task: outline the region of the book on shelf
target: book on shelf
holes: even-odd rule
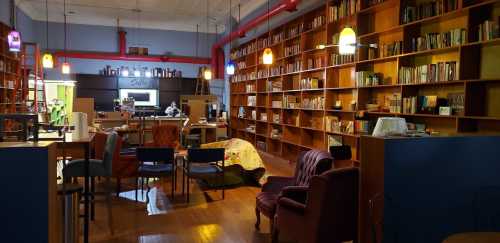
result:
[[[326,66],[325,64],[325,60],[321,55],[320,57],[310,58],[307,59],[307,69],[312,69],[321,68]]]
[[[302,108],[307,109],[317,109],[321,110],[324,109],[324,97],[320,96],[317,96],[313,97],[303,97],[302,102]]]
[[[384,101],[383,105],[380,106],[382,111],[385,111],[393,113],[401,113],[401,104],[402,102],[401,93],[391,93],[393,94],[388,94],[384,96]]]
[[[299,59],[298,59],[291,63],[288,63],[286,64],[285,73],[292,73],[301,71],[302,63],[303,62]]]
[[[280,100],[274,100],[271,102],[272,108],[282,108],[282,101]]]
[[[354,122],[349,120],[341,120],[339,117],[335,116],[325,116],[325,131],[329,132],[340,133],[350,134],[354,134]]]
[[[401,84],[408,84],[431,83],[436,82],[458,80],[458,72],[457,68],[456,61],[452,61],[448,62],[439,62],[436,64],[432,64],[422,65],[414,67],[401,67],[399,71],[399,77],[398,82]]]
[[[467,30],[460,28],[456,28],[445,32],[439,33],[428,33],[423,36],[415,37],[411,39],[411,49],[413,52],[417,51],[421,51],[433,49],[450,47],[465,44],[467,41]]]
[[[381,46],[379,55],[382,57],[387,57],[402,54],[403,50],[403,42],[401,41],[395,41],[391,43],[383,43]]]
[[[448,105],[451,107],[453,116],[454,115],[464,115],[465,98],[465,94],[462,92],[456,92],[452,93],[448,93],[447,97],[448,101]]]
[[[303,78],[300,83],[300,88],[303,89],[316,89],[323,88],[323,80],[318,78],[313,77],[309,77],[307,78]]]
[[[299,97],[291,95],[285,95],[283,99],[283,108],[292,108],[290,109],[300,108],[300,106]]]
[[[481,24],[478,27],[478,41],[488,41],[500,37],[500,32],[499,28],[500,16],[499,19],[496,23],[496,21],[486,20]]]
[[[266,122],[267,122],[268,118],[267,120],[267,113],[261,113],[260,116],[260,120]]]
[[[433,1],[421,3],[416,5],[412,4],[409,4],[403,8],[401,16],[401,23],[404,24],[412,22],[418,20],[439,15],[448,12],[458,9],[458,0],[436,0],[438,1]]]
[[[354,123],[354,131],[355,129],[356,133],[363,134],[368,134],[370,131],[373,124],[373,122],[369,120],[355,120]]]
[[[356,88],[357,87],[364,87],[375,86],[380,85],[380,77],[379,79],[380,74],[375,73],[371,71],[359,71],[355,73]]]
[[[360,0],[339,0],[335,5],[331,6],[329,6],[328,13],[328,20],[330,23],[338,21],[346,17],[353,15],[360,10],[361,4],[360,5]]]
[[[354,55],[344,55],[333,53],[329,56],[331,56],[331,60],[330,60],[332,65],[339,65],[349,63],[351,63],[355,61]]]
[[[285,39],[284,36],[285,36],[283,31],[282,31],[278,33],[273,35],[272,40],[272,44],[276,44],[284,40]]]
[[[256,106],[256,96],[248,96],[247,99],[247,106]]]
[[[298,54],[301,52],[300,44],[298,43],[287,46],[284,49],[284,56],[286,57]]]
[[[280,114],[277,114],[273,113],[272,120],[272,122],[277,124],[281,123],[281,118]]]
[[[304,28],[304,24],[302,23],[300,23],[288,29],[288,38],[292,38],[296,36],[297,36],[302,33]]]
[[[417,96],[413,96],[411,97],[407,97],[403,98],[403,113],[406,114],[416,114],[417,110]]]
[[[325,24],[326,20],[326,17],[324,15],[321,15],[314,17],[312,21],[309,23],[308,28],[309,29],[314,29],[319,27]]]
[[[342,146],[343,144],[342,136],[340,135],[334,135],[331,134],[327,135],[327,143],[328,147],[335,146]]]
[[[255,92],[255,84],[247,84],[246,87],[246,92],[249,93]]]
[[[274,92],[278,92],[282,91],[282,82],[280,81],[268,81],[267,84],[268,84],[267,87],[267,91]]]
[[[252,120],[256,120],[257,118],[257,114],[256,110],[252,110],[251,113],[251,118]]]

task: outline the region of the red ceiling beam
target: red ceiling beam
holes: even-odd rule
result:
[[[54,54],[56,59],[65,57],[68,58],[85,59],[108,60],[128,61],[145,62],[166,62],[177,63],[200,64],[205,65],[210,64],[210,59],[208,58],[189,57],[177,56],[161,56],[139,55],[126,55],[126,31],[118,31],[119,39],[119,53],[101,52],[72,52],[58,51]]]
[[[214,73],[214,77],[220,79],[224,77],[224,54],[222,49],[224,45],[237,38],[244,37],[247,32],[248,31],[256,27],[271,18],[285,11],[295,11],[300,0],[282,0],[280,3],[273,7],[268,11],[256,17],[224,37],[212,46],[211,54],[211,63],[212,69]],[[222,61],[220,56],[222,52]]]

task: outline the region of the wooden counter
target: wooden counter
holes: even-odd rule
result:
[[[4,142],[0,143],[0,159],[2,166],[0,173],[0,179],[3,192],[3,196],[0,202],[0,207],[2,210],[2,219],[5,224],[4,231],[3,242],[57,242],[60,231],[56,222],[56,212],[61,208],[56,205],[57,192],[56,183],[56,143],[41,141],[36,143],[30,142]]]
[[[361,136],[361,164],[359,234],[361,243],[373,243],[372,227],[375,221],[377,242],[390,243],[402,242],[407,243],[440,243],[448,236],[454,233],[483,230],[478,224],[480,206],[484,217],[497,217],[500,210],[498,206],[500,202],[500,182],[499,178],[500,164],[500,136],[471,136],[408,138],[379,138],[368,136]],[[494,195],[496,199],[488,204],[477,205],[478,196],[489,188],[497,188]],[[492,228],[500,229],[498,217]]]

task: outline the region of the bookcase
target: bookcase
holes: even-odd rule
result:
[[[4,24],[0,22],[0,113],[14,113],[19,109],[16,109],[24,104],[21,101],[22,91],[22,87],[20,87],[20,59],[17,53],[13,53],[9,51],[9,47],[7,41],[7,36],[11,28]]]
[[[314,148],[327,150],[329,145],[342,144],[350,145],[353,151],[353,166],[358,166],[359,160],[358,148],[360,136],[370,132],[379,116],[405,117],[411,129],[442,135],[462,133],[500,133],[500,42],[498,26],[500,18],[500,0],[440,0],[436,1],[418,0],[334,0],[326,3],[258,37],[231,50],[231,58],[237,65],[236,73],[231,77],[230,108],[230,136],[244,139],[271,154],[292,160],[302,151]],[[355,30],[360,45],[354,55],[339,55],[337,44],[340,31],[347,25]],[[275,60],[272,65],[262,65],[262,50],[267,47],[272,48]]]

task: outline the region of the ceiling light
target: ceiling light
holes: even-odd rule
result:
[[[20,52],[21,50],[21,39],[19,31],[13,30],[8,34],[7,39],[8,39],[9,51],[14,52]]]
[[[145,72],[145,77],[149,78],[153,77],[152,76],[151,70],[150,70],[146,68],[144,74]]]
[[[206,80],[211,80],[212,78],[212,73],[210,69],[211,68],[206,67],[203,73],[205,81]]]
[[[48,53],[45,53],[43,56],[42,60],[42,64],[44,68],[50,69],[54,67],[54,63],[52,54]]]
[[[271,49],[272,48],[266,48],[263,53],[263,64],[269,65],[273,64],[273,53]]]
[[[128,68],[123,68],[121,72],[121,75],[124,77],[128,77],[129,76],[129,72]]]
[[[62,74],[70,74],[70,69],[71,71],[70,64],[68,62],[64,62],[62,65]]]
[[[325,49],[326,47],[326,45],[322,44],[320,44],[316,46],[316,49],[321,50]]]
[[[355,53],[356,45],[356,35],[355,31],[351,28],[350,27],[346,27],[341,31],[339,39],[339,54],[344,55],[350,54],[354,54]]]
[[[227,65],[226,67],[226,71],[227,75],[234,75],[235,71],[235,65],[233,61],[231,60],[230,60]]]
[[[135,78],[136,77],[140,77],[141,75],[141,74],[140,70],[136,69],[135,68],[133,73]]]

